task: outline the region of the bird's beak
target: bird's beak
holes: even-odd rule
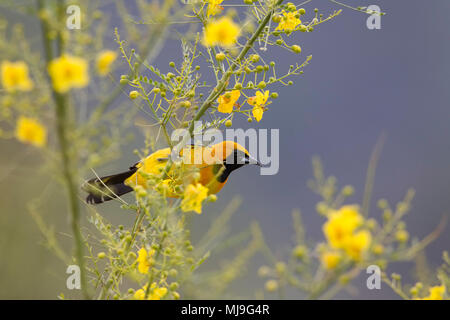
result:
[[[246,164],[254,164],[261,167],[263,166],[258,160],[249,155],[248,155],[244,160]]]

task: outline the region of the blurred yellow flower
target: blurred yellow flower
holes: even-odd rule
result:
[[[238,90],[233,90],[230,92],[228,92],[220,96],[218,99],[219,106],[218,107],[218,111],[224,113],[230,113],[233,111],[233,107],[237,100],[239,99],[240,95],[240,91]]]
[[[33,145],[37,147],[42,147],[46,144],[47,138],[47,131],[45,127],[41,123],[35,119],[22,116],[20,116],[17,122],[15,133],[16,138],[23,143],[27,143]]]
[[[81,58],[68,55],[64,55],[60,57],[55,59],[49,63],[48,69],[55,91],[60,93],[64,93],[73,88],[80,88],[84,87],[88,84],[89,80],[88,69],[88,65],[87,61]]]
[[[151,259],[154,253],[154,250],[147,251],[145,248],[141,248],[138,253],[138,259],[137,257],[138,267],[138,271],[143,274],[147,274],[152,264],[152,260]]]
[[[229,47],[233,46],[236,42],[240,34],[240,30],[238,25],[234,23],[232,19],[228,17],[223,17],[219,19],[210,23],[205,27],[204,38],[204,44],[207,46],[214,46],[216,45],[224,47]]]
[[[320,259],[323,267],[326,269],[330,270],[336,268],[336,267],[339,263],[341,259],[341,255],[337,252],[330,251],[326,251],[321,254]]]
[[[149,292],[147,296],[147,300],[159,300],[164,297],[167,293],[167,288],[163,287],[158,287],[157,288],[156,283],[152,283]],[[145,298],[145,294],[147,289],[147,285],[146,285],[141,289],[137,290],[134,294],[134,298],[137,300],[144,300]]]
[[[29,76],[28,72],[28,68],[26,64],[21,61],[15,62],[3,61],[1,64],[1,76],[3,87],[8,91],[20,90],[21,91],[30,91],[33,87],[33,83]]]
[[[213,16],[220,12],[224,8],[219,5],[224,1],[222,0],[207,0],[208,4],[207,15],[209,18],[211,15]]]
[[[181,208],[183,212],[193,211],[198,212],[196,213],[201,214],[202,210],[202,202],[207,198],[208,192],[208,188],[199,183],[194,184],[189,184],[185,190],[183,199],[181,203]]]
[[[331,212],[328,220],[323,227],[323,231],[331,247],[338,249],[344,248],[347,243],[348,238],[353,234],[354,230],[362,224],[363,220],[360,214],[359,214],[357,206],[344,206],[337,211]]]
[[[356,261],[359,261],[370,246],[372,238],[371,233],[365,230],[357,232],[346,239],[345,246],[344,244],[344,249],[347,255],[352,259]]]
[[[117,53],[113,51],[109,50],[105,50],[105,51],[100,52],[98,56],[97,57],[97,70],[100,75],[103,76],[107,75],[111,68],[111,64],[115,61],[117,57]]]
[[[429,295],[423,298],[423,300],[443,300],[443,296],[445,293],[445,286],[443,285],[439,286],[436,286],[429,288]]]
[[[257,91],[255,96],[253,97],[248,98],[247,102],[251,105],[253,105],[252,113],[254,118],[259,122],[262,118],[265,108],[264,108],[269,96],[269,92],[267,89],[265,92]]]
[[[287,12],[283,11],[282,14],[281,20],[275,30],[279,30],[292,31],[300,24],[301,24],[301,20],[297,17],[296,16],[297,12]]]

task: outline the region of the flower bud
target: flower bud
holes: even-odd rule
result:
[[[258,87],[259,89],[263,89],[266,88],[266,82],[265,81],[261,81],[260,83],[259,81]]]
[[[353,195],[354,191],[354,188],[352,186],[348,185],[346,187],[345,185],[343,189],[342,190],[342,194],[345,196],[349,196]]]
[[[286,270],[286,264],[283,262],[277,262],[275,265],[276,272],[280,275],[284,274]]]
[[[216,55],[216,60],[221,61],[225,60],[226,57],[224,53],[222,52],[218,53]]]
[[[136,90],[132,91],[129,93],[129,98],[134,100],[135,99],[139,96],[139,95],[138,91],[134,91]]]
[[[256,54],[254,54],[250,56],[250,61],[253,63],[255,63],[259,61],[260,60],[260,56]]]
[[[293,253],[294,257],[296,257],[298,259],[303,259],[307,253],[307,249],[306,247],[302,245],[299,245],[294,248]]]
[[[265,287],[266,291],[271,292],[273,292],[277,290],[278,288],[278,282],[275,280],[269,280],[265,283]]]
[[[292,44],[291,49],[293,52],[298,54],[301,53],[301,47],[297,45],[293,45]]]
[[[185,108],[190,108],[191,106],[191,102],[189,101],[183,101],[180,105]]]
[[[409,234],[406,230],[402,229],[396,232],[395,237],[398,242],[403,243],[407,242],[409,238]]]
[[[267,277],[270,273],[270,268],[267,266],[261,266],[258,270],[258,276],[263,277]]]
[[[396,273],[392,273],[391,276],[393,280],[397,281],[401,280],[401,275],[400,275]]]
[[[178,274],[178,271],[175,269],[170,269],[169,272],[169,276],[173,278],[176,278]]]
[[[272,21],[276,23],[282,22],[281,21],[282,17],[279,15],[275,15],[272,17]]]
[[[296,6],[292,3],[288,3],[287,6],[287,10],[292,12],[296,11]]]

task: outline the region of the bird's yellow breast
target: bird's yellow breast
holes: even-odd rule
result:
[[[180,152],[181,160],[181,168],[175,169],[172,167],[168,173],[168,178],[176,185],[187,185],[193,182],[195,171],[200,173],[199,183],[209,188],[209,193],[212,194],[219,192],[225,184],[225,182],[221,183],[217,179],[218,166],[221,166],[220,162],[214,163],[209,159],[210,151],[207,147],[191,146],[184,149]],[[136,165],[138,169],[135,173],[125,180],[125,184],[131,186],[140,185],[147,188],[148,175],[160,175],[167,164],[171,152],[170,148],[165,148],[157,151],[148,156]],[[168,195],[176,198],[178,194],[172,193]]]

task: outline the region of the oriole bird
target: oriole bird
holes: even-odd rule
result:
[[[180,151],[180,165],[176,166],[172,165],[170,170],[167,173],[167,181],[171,182],[172,190],[178,185],[185,185],[197,181],[208,188],[210,194],[218,193],[226,183],[231,172],[236,170],[247,164],[254,164],[262,167],[260,162],[253,158],[245,148],[239,144],[232,141],[224,141],[211,146],[201,146],[191,145],[184,148]],[[161,176],[162,171],[164,170],[171,154],[171,148],[165,148],[156,151],[131,167],[127,171],[120,173],[98,178],[94,178],[86,182],[82,187],[88,194],[86,202],[90,204],[98,204],[115,198],[132,191],[138,186],[147,187],[148,178],[152,176]],[[167,197],[179,197],[180,195],[174,191],[168,191]]]

